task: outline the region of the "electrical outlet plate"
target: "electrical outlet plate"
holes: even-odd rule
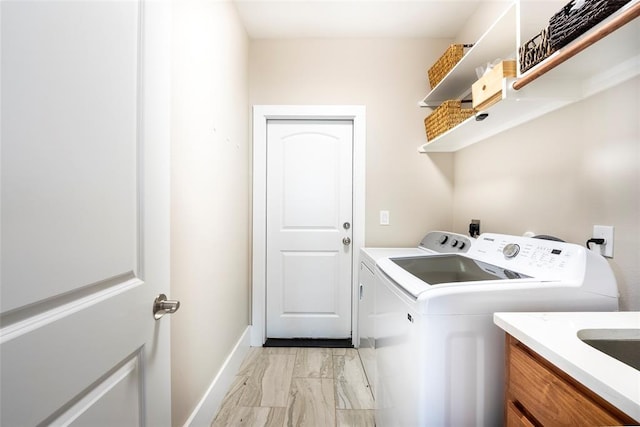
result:
[[[605,243],[601,245],[596,245],[592,244],[591,246],[602,255],[609,258],[613,258],[614,236],[614,227],[612,226],[594,225],[592,237],[595,238],[601,238],[605,239]]]
[[[471,219],[471,221],[469,227],[469,233],[471,237],[475,237],[479,236],[481,232],[480,229],[480,220],[478,219]]]

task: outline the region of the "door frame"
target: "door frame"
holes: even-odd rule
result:
[[[365,236],[365,170],[366,126],[366,108],[362,105],[328,105],[324,106],[302,105],[253,105],[253,191],[252,224],[253,228],[252,243],[252,293],[251,346],[262,346],[266,339],[266,210],[267,188],[266,184],[267,168],[267,121],[276,119],[291,120],[347,120],[353,122],[353,172],[352,267],[351,285],[352,305],[351,315],[352,335],[352,343],[357,347],[358,337],[357,323],[358,315],[358,269],[360,248],[364,246]]]

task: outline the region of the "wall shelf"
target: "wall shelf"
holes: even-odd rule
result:
[[[495,59],[500,58],[514,57],[516,45],[515,38],[511,37],[505,37],[505,34],[516,34],[516,4],[511,4],[494,23],[476,42],[449,73],[442,80],[418,105],[424,107],[436,107],[446,100],[460,99],[470,94],[472,84],[477,78],[475,69]]]
[[[578,78],[582,80],[588,80],[594,76],[606,74],[615,64],[623,64],[629,59],[637,57],[640,44],[640,33],[638,25],[627,25],[640,16],[640,2],[635,1],[628,4],[600,25],[583,35],[572,43],[555,53],[521,77],[514,84],[514,89],[519,90],[540,77],[549,73],[567,78]],[[579,55],[584,49],[589,49],[588,55]],[[597,43],[606,37],[606,42]]]
[[[472,117],[431,141],[418,147],[421,153],[455,151],[483,140],[545,114],[614,86],[640,74],[640,20],[636,19],[640,14],[640,0],[634,0],[579,38],[515,79],[505,79],[503,83],[502,100],[485,111],[489,115],[484,121],[477,121]],[[476,80],[475,71],[471,77],[460,70],[460,77],[455,67],[445,78],[422,102],[425,106],[437,106],[440,93],[433,94],[442,84],[446,89],[450,85],[456,88],[441,92],[447,95],[465,93],[461,88],[466,85],[470,86]],[[498,37],[489,33],[500,30],[502,38],[516,40],[515,29],[512,37],[506,37],[504,32],[509,26],[502,22],[506,19],[515,19],[515,8],[510,7],[483,36],[463,60],[484,40],[491,40]],[[490,56],[480,60],[474,60],[477,65],[496,59]],[[470,63],[464,65],[461,70],[472,67]],[[452,82],[443,82],[451,78]],[[463,77],[469,79],[463,82]]]

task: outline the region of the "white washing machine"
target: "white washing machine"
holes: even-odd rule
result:
[[[455,254],[430,253],[383,256],[376,260],[374,335],[376,366],[376,425],[380,427],[391,426],[503,426],[504,333],[492,323],[493,312],[526,311],[616,311],[618,307],[618,293],[614,275],[605,259],[579,245],[540,239],[485,233],[472,242],[467,252]],[[446,243],[451,237],[445,235],[428,240],[437,244]]]
[[[358,313],[359,323],[359,352],[372,392],[376,397],[376,384],[375,329],[376,310],[375,301],[375,290],[377,277],[379,273],[376,269],[376,261],[381,258],[394,257],[404,257],[423,256],[429,254],[454,253],[462,253],[468,251],[474,239],[459,234],[441,231],[434,231],[428,233],[422,240],[417,247],[401,248],[362,248],[360,253],[359,296],[359,309]]]

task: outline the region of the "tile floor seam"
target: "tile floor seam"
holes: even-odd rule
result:
[[[287,422],[291,413],[291,407],[293,403],[292,400],[292,391],[295,368],[298,362],[298,358],[300,354],[300,349],[296,349],[295,356],[294,364],[294,368],[289,379],[289,384],[287,402],[285,409],[285,412],[282,427],[286,427]]]
[[[366,386],[370,393],[373,400],[373,391],[368,377],[366,371],[365,372],[363,368],[364,379],[366,380]],[[359,351],[357,351],[357,355],[361,365],[362,366],[364,367],[364,363],[362,359],[362,357]]]

